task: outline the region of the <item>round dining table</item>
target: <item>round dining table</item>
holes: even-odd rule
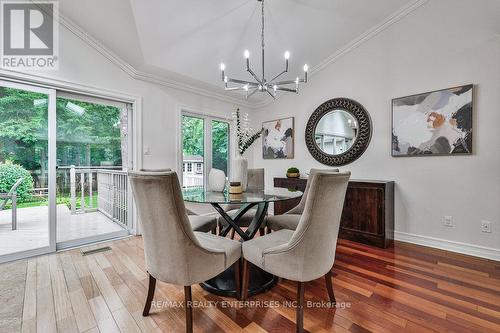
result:
[[[268,209],[270,203],[300,198],[303,193],[297,190],[281,188],[273,188],[260,191],[247,191],[240,194],[231,194],[226,191],[220,192],[206,191],[202,189],[183,189],[183,195],[184,201],[193,203],[204,204],[210,204],[227,223],[219,232],[219,236],[225,237],[233,228],[240,238],[239,241],[242,242],[250,240],[254,237],[264,222]],[[202,288],[217,295],[229,297],[237,297],[236,286],[240,284],[235,281],[234,265],[225,271],[213,278],[200,284]],[[263,292],[273,287],[277,283],[278,278],[251,264],[250,265],[250,270],[248,294],[250,296]],[[239,224],[241,217],[254,207],[255,214],[251,222],[246,230],[242,229]],[[237,212],[231,216],[227,214],[223,207],[225,205],[236,205],[240,205]]]

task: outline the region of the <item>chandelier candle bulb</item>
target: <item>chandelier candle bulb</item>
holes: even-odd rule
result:
[[[220,67],[222,79],[223,81],[228,82],[225,79],[225,65],[226,64],[222,63],[221,62]]]

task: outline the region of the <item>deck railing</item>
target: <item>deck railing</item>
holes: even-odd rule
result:
[[[128,224],[128,177],[126,171],[102,170],[97,170],[97,184],[98,188],[97,205],[99,211],[110,218],[114,221],[121,224],[126,227]]]
[[[83,213],[95,211],[98,211],[114,221],[126,227],[128,226],[128,215],[127,211],[128,205],[128,179],[126,171],[105,169],[98,167],[79,168],[74,166],[70,166],[70,200],[71,214]],[[97,183],[97,197],[96,208],[94,205],[94,179]],[[77,209],[77,200],[80,200],[80,207]],[[79,196],[77,199],[77,192],[79,192]],[[88,202],[85,201],[88,196]]]

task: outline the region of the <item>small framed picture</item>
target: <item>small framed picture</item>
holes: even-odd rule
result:
[[[264,159],[290,159],[294,158],[294,117],[289,117],[270,121],[263,122],[262,144],[263,156]]]
[[[393,99],[392,104],[392,157],[413,156],[444,156],[472,154],[473,90],[473,84]]]

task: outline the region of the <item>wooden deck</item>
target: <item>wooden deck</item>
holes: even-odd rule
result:
[[[334,269],[334,287],[338,302],[344,304],[346,308],[305,308],[305,328],[311,332],[500,332],[500,263],[397,242],[394,249],[381,250],[340,239]],[[141,313],[145,298],[147,285],[141,237],[134,237],[105,244],[113,247],[110,251],[83,257],[78,249],[0,265],[0,332],[184,332],[184,310],[180,306],[183,299],[183,287],[158,283],[151,317],[142,317]],[[209,294],[196,285],[193,289],[193,300],[203,302],[203,306],[194,309],[194,332],[294,332],[295,310],[285,302],[295,299],[295,283],[283,281],[267,293],[250,298],[249,301],[262,301],[261,305],[239,306],[234,301]],[[306,302],[326,301],[328,296],[322,279],[306,284]],[[266,301],[279,302],[272,307],[261,306]]]
[[[48,232],[48,206],[38,206],[40,207],[18,208],[17,212],[18,216],[18,221],[17,230],[11,230],[11,210],[6,210],[0,211],[0,255],[38,248],[49,245]],[[93,212],[82,214],[71,215],[69,208],[65,205],[57,205],[57,212],[58,223],[57,228],[57,241],[59,242],[89,237],[111,232],[123,230],[119,225],[113,222],[107,217],[99,212]]]

